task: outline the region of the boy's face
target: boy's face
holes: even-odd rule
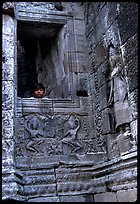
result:
[[[44,88],[39,88],[35,90],[33,94],[34,96],[34,97],[38,98],[42,98],[43,97],[45,93],[43,89]]]

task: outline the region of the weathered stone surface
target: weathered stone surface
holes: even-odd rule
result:
[[[131,37],[136,33],[138,32],[138,26],[137,22],[138,22],[137,16],[138,12],[138,7],[137,3],[132,3],[131,5],[129,4],[128,3],[127,7],[125,3],[125,8],[124,13],[122,10],[121,15],[118,16],[117,20],[119,28],[121,40],[123,45],[130,37]],[[124,31],[128,30],[127,31],[127,32]],[[122,3],[120,6],[121,7]],[[135,15],[135,19],[134,17]],[[127,18],[127,22],[126,20]]]
[[[116,140],[116,134],[111,134],[113,135],[110,134],[108,135],[107,136],[107,147],[108,151],[107,149],[108,153],[108,158],[111,159],[119,156],[119,149],[118,144]]]
[[[60,196],[60,202],[93,202],[93,196],[86,194],[88,195],[80,195],[76,196],[78,195],[66,196]]]
[[[6,35],[7,34],[3,34],[5,35],[2,40],[3,52],[4,54],[5,52],[5,58],[7,59],[11,57],[12,58],[14,58],[14,36],[10,36],[10,34]]]
[[[132,58],[129,62],[127,66],[127,72],[129,87],[130,93],[136,89],[137,89],[138,85],[138,60],[137,56],[136,56]]]
[[[12,160],[13,157],[14,143],[11,139],[6,139],[5,137],[5,140],[2,140],[2,153],[3,159],[11,160],[10,159]]]
[[[122,52],[123,56],[123,59],[125,64],[126,64],[137,54],[138,50],[138,44],[137,46],[138,38],[137,33],[134,35],[126,41],[127,42],[123,44],[122,48],[123,54]]]
[[[98,68],[97,72],[98,74],[99,87],[103,86],[106,81],[106,75],[107,65],[104,63],[102,63]]]
[[[15,19],[3,12],[2,60],[3,70],[3,97],[2,105],[3,109],[2,116],[3,133],[2,145],[3,199],[11,198],[17,200],[25,200],[29,202],[132,202],[136,201],[137,183],[137,117],[137,35],[137,7],[136,3],[110,2],[14,2]],[[24,88],[24,83],[29,86],[33,82],[33,78],[45,84],[46,94],[44,98],[35,98],[25,94],[28,90],[23,90],[24,94],[19,94]]]
[[[104,109],[102,112],[102,134],[114,133],[112,132],[114,132],[115,122],[114,114],[112,109],[106,108],[108,109]]]
[[[114,4],[113,2],[109,3],[111,2],[107,2],[106,5],[106,7],[105,5],[103,9],[102,7],[101,17],[101,21],[103,17],[107,18],[107,27],[108,29],[115,20],[118,14],[118,10],[117,7],[118,7],[117,3]],[[104,14],[108,13],[107,14],[107,15]]]
[[[133,188],[135,189],[123,190],[121,190],[116,193],[118,202],[136,202],[137,200],[137,189]]]
[[[116,48],[119,44],[120,45],[119,35],[117,25],[116,19],[107,30],[105,35],[107,43],[109,44],[107,45],[109,45],[111,41]]]
[[[104,39],[101,39],[97,45],[95,50],[95,47],[93,50],[93,54],[92,61],[95,65],[95,68],[98,68],[101,64],[102,63],[106,60],[106,48],[104,44]]]
[[[94,195],[94,198],[95,202],[117,202],[117,198],[116,193],[112,192],[105,192],[107,193],[103,193]]]
[[[3,18],[4,22],[3,20],[2,33],[5,35],[7,35],[7,37],[10,37],[11,41],[14,34],[14,20],[10,17],[7,15],[3,15]],[[8,36],[9,35],[11,36]]]
[[[8,110],[6,111],[2,111],[2,124],[3,128],[2,133],[3,134],[2,137],[6,139],[14,138],[13,137],[13,131],[14,133],[13,125],[14,127],[13,114],[14,116],[13,110]]]
[[[6,57],[4,53],[2,57],[3,66],[2,64],[3,70],[2,75],[2,79],[8,81],[13,80],[13,76],[14,72],[13,74],[14,64],[14,58],[8,58],[7,60],[7,55]]]
[[[107,94],[107,85],[106,84],[102,86],[99,90],[99,102],[98,100],[99,106],[99,110],[100,110],[104,109],[108,107]]]
[[[138,115],[137,116],[138,113],[138,109],[137,105],[138,101],[138,92],[137,91],[139,90],[135,89],[132,93],[129,94],[129,101],[131,113],[132,120],[133,120],[137,119]]]
[[[46,196],[44,197],[32,198],[27,201],[30,202],[60,202],[60,201],[59,197],[56,196],[52,197],[48,196],[47,198]]]
[[[12,111],[14,107],[14,100],[13,95],[14,97],[14,92],[13,81],[3,81],[3,82],[2,86],[3,85],[2,89],[3,93],[2,103],[3,111]]]
[[[132,121],[130,125],[132,134],[132,144],[135,145],[135,149],[137,147],[138,137],[137,139],[138,131],[138,120],[137,119],[133,121]],[[133,144],[133,142],[134,142],[134,143]]]

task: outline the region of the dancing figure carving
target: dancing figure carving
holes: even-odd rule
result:
[[[42,150],[38,149],[38,147],[39,145],[44,142],[45,138],[44,137],[44,133],[43,128],[41,122],[38,117],[34,117],[30,118],[30,116],[26,121],[25,126],[28,131],[29,131],[31,138],[31,140],[27,143],[26,148],[26,149],[35,153],[38,153]]]
[[[78,150],[82,148],[82,146],[78,140],[77,139],[77,131],[79,130],[80,126],[79,120],[74,116],[76,115],[71,114],[68,120],[68,123],[69,129],[66,133],[63,139],[62,138],[62,143],[64,143],[70,146],[71,147],[72,147],[71,153],[72,151],[73,153],[78,151]]]

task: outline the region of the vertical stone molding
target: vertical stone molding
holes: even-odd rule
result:
[[[137,17],[137,4],[132,2],[15,2],[3,2],[2,7],[2,200],[37,202],[135,202],[137,190],[137,123],[138,119],[137,98],[138,93],[137,78],[138,69],[137,60],[137,44],[138,40]],[[43,96],[36,93],[37,84],[42,87]]]
[[[2,190],[2,198],[5,199],[22,199],[22,196],[18,195],[19,189],[21,188],[20,184],[20,180],[23,176],[16,170],[15,163],[15,157],[14,153],[15,143],[15,133],[14,135],[15,130],[14,127],[15,127],[14,123],[15,111],[15,56],[16,26],[16,20],[12,17],[14,17],[14,6],[12,2],[5,2],[3,6],[2,27],[2,74],[3,78],[2,79],[2,91],[3,95],[2,100],[2,125],[3,129],[2,134],[2,175],[3,179]]]

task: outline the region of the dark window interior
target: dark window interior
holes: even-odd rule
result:
[[[17,28],[17,93],[18,97],[30,97],[32,96],[32,92],[33,84],[37,82],[43,82],[43,84],[48,83],[47,78],[49,78],[53,80],[55,80],[55,73],[53,69],[53,63],[51,53],[52,48],[57,45],[56,40],[57,42],[57,37],[59,32],[62,27],[62,25],[58,24],[46,23],[30,22],[22,21],[18,21]],[[48,93],[53,89],[51,84],[47,87],[51,87],[46,90],[46,94],[50,94]],[[45,60],[46,65],[43,68],[42,62]],[[43,69],[47,69],[44,72]]]

